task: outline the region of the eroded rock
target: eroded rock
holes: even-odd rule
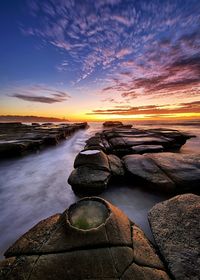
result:
[[[68,181],[74,191],[78,194],[95,194],[95,195],[100,193],[106,189],[111,177],[118,176],[124,176],[124,170],[123,165],[121,161],[117,156],[113,155],[106,155],[102,150],[91,149],[93,150],[84,150],[79,153],[76,158],[74,164],[74,169],[70,175]]]
[[[156,204],[149,212],[149,220],[154,238],[163,257],[168,266],[169,269],[176,280],[195,280],[199,279],[200,273],[200,196],[192,194],[183,194],[185,195],[180,195],[161,203]]]
[[[40,279],[44,280],[49,279],[55,280],[60,279],[125,279],[130,280],[134,279],[138,280],[142,279],[169,280],[169,278],[162,263],[159,259],[153,247],[139,228],[131,222],[123,212],[105,200],[95,197],[83,199],[73,205],[62,214],[58,214],[42,221],[17,241],[6,253],[7,259],[0,262],[0,279],[29,279],[33,280]],[[144,261],[148,255],[149,260]],[[143,251],[144,256],[140,255]]]
[[[123,158],[125,166],[127,170],[133,177],[142,181],[144,186],[150,186],[155,188],[159,190],[168,191],[185,192],[189,190],[195,190],[197,191],[200,185],[200,155],[196,154],[185,154],[171,153],[159,153],[139,155],[128,155]]]
[[[40,125],[36,123],[32,123],[32,125],[28,125],[20,123],[0,123],[0,158],[5,158],[9,157],[20,156],[32,151],[37,151],[45,147],[45,146],[54,145],[58,144],[59,142],[69,136],[76,131],[87,127],[87,123],[63,124],[43,123],[45,124]]]
[[[77,193],[92,194],[96,194],[100,193],[106,189],[108,183],[111,176],[110,172],[103,170],[99,169],[95,169],[92,167],[88,167],[87,165],[85,166],[81,166],[73,170],[68,179],[68,183],[71,185],[73,190]]]

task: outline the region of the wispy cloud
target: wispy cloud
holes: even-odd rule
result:
[[[200,113],[200,101],[195,101],[193,102],[189,102],[176,104],[156,105],[150,105],[133,107],[129,106],[125,107],[126,108],[122,107],[118,108],[116,105],[114,108],[104,109],[93,110],[93,111],[86,114],[91,115],[156,115],[160,115],[164,114],[164,115],[168,114],[187,113]]]
[[[98,84],[104,102],[128,102],[132,103],[137,98],[145,97],[149,99],[165,98],[167,96],[173,96],[177,98],[192,98],[200,95],[200,35],[199,22],[200,6],[198,0],[186,1],[160,1],[154,0],[150,1],[112,0],[90,1],[91,0],[79,1],[74,0],[66,1],[61,0],[43,1],[36,0],[28,2],[30,14],[32,18],[32,26],[21,26],[22,33],[29,36],[35,36],[59,50],[63,55],[63,60],[55,67],[59,72],[68,71],[73,71],[72,83],[74,86],[81,81],[84,85],[101,77],[102,82]],[[68,97],[45,96],[49,99],[37,99],[37,102],[59,102]],[[26,93],[17,92],[17,98],[26,98]],[[161,108],[145,108],[149,110],[156,109],[158,114]],[[133,107],[128,108],[133,111]]]
[[[59,102],[63,102],[69,99],[70,95],[67,93],[63,91],[51,88],[46,87],[42,85],[33,85],[31,86],[15,87],[7,89],[7,94],[8,96],[17,98],[25,101],[34,102],[45,103],[50,104]]]

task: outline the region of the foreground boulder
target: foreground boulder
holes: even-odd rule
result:
[[[175,197],[171,199],[155,205],[149,212],[149,220],[154,238],[164,259],[167,264],[169,269],[176,280],[197,280],[200,276],[200,196],[192,194],[183,194]]]
[[[198,191],[200,184],[200,160],[199,162],[200,155],[196,154],[187,154],[171,153],[159,153],[140,155],[128,155],[123,158],[126,170],[130,173],[134,179],[140,180],[141,184],[145,187],[146,186],[151,187],[160,191],[164,191],[168,192],[171,191],[182,192],[186,192],[189,190]]]
[[[79,153],[76,158],[74,162],[74,169],[70,175],[68,179],[68,183],[72,186],[73,191],[78,194],[95,194],[95,195],[100,193],[106,189],[111,177],[118,176],[124,176],[124,171],[123,166],[121,160],[117,156],[111,155],[106,155],[103,151],[94,149],[92,150],[84,150]]]
[[[41,222],[25,234],[11,247],[5,253],[6,259],[0,263],[1,279],[25,279],[36,280],[40,279],[44,280],[49,279],[53,280],[62,279],[99,279],[154,280],[168,280],[170,279],[166,272],[163,264],[156,253],[152,245],[147,239],[144,234],[135,224],[131,222],[123,212],[103,199],[95,198],[86,198],[73,205],[62,214],[57,214]]]

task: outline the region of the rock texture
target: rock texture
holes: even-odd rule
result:
[[[130,174],[136,179],[140,179],[144,186],[147,185],[155,188],[162,191],[169,191],[186,192],[190,190],[198,191],[200,184],[200,155],[196,154],[187,154],[171,153],[160,153],[140,155],[128,155],[123,158],[125,167]]]
[[[200,276],[200,196],[192,194],[183,194],[175,197],[171,199],[155,205],[149,212],[149,220],[155,240],[164,259],[167,264],[169,269],[176,280],[198,280]]]
[[[110,178],[116,176],[124,176],[124,171],[123,166],[121,160],[117,156],[111,155],[107,155],[101,150],[97,150],[84,150],[79,153],[76,158],[74,162],[74,169],[70,175],[68,181],[75,193],[80,194],[96,194],[100,193],[107,188]]]
[[[170,280],[163,264],[156,253],[153,247],[139,228],[129,220],[123,212],[108,202],[99,198],[92,197],[81,200],[62,214],[55,215],[41,222],[24,235],[5,253],[6,259],[0,263],[0,280],[15,279],[45,280],[48,279],[54,280],[61,279],[112,279],[141,280],[145,279],[164,280]]]
[[[192,136],[175,130],[163,129],[154,129],[142,130],[129,127],[129,125],[124,125],[120,122],[107,122],[103,124],[107,129],[95,135],[86,141],[85,149],[79,153],[75,160],[74,165],[75,170],[72,171],[68,181],[72,188],[76,193],[87,194],[98,194],[106,189],[109,183],[114,178],[118,176],[122,178],[129,178],[128,174],[132,174],[133,184],[137,181],[137,185],[149,188],[154,188],[159,191],[172,192],[172,191],[183,192],[196,189],[200,185],[199,164],[198,155],[182,155],[171,151],[176,151]]]
[[[18,123],[0,123],[0,157],[3,158],[22,155],[31,151],[36,151],[46,146],[55,145],[62,140],[69,136],[76,131],[80,129],[83,129],[87,127],[87,123],[79,123],[69,124],[65,123],[61,124],[45,123],[44,124],[32,123],[32,125],[28,125],[16,122]]]
[[[114,154],[120,157],[130,154],[142,154],[150,152],[155,152],[170,151],[179,150],[192,135],[180,132],[176,130],[159,128],[161,129],[149,129],[145,130],[133,128],[129,125],[119,124],[113,127],[108,126],[108,128],[101,133],[97,133],[96,135],[87,140],[86,144],[86,148],[90,149],[93,148],[97,148],[102,150],[108,154]]]

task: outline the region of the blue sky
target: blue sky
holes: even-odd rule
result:
[[[200,2],[196,0],[164,1],[103,0],[99,1],[85,0],[59,0],[39,1],[9,0],[0,2],[1,45],[0,43],[0,93],[2,114],[31,114],[80,117],[103,116],[107,115],[133,117],[137,115],[157,116],[190,113],[199,114],[200,110],[199,100],[200,76]]]

